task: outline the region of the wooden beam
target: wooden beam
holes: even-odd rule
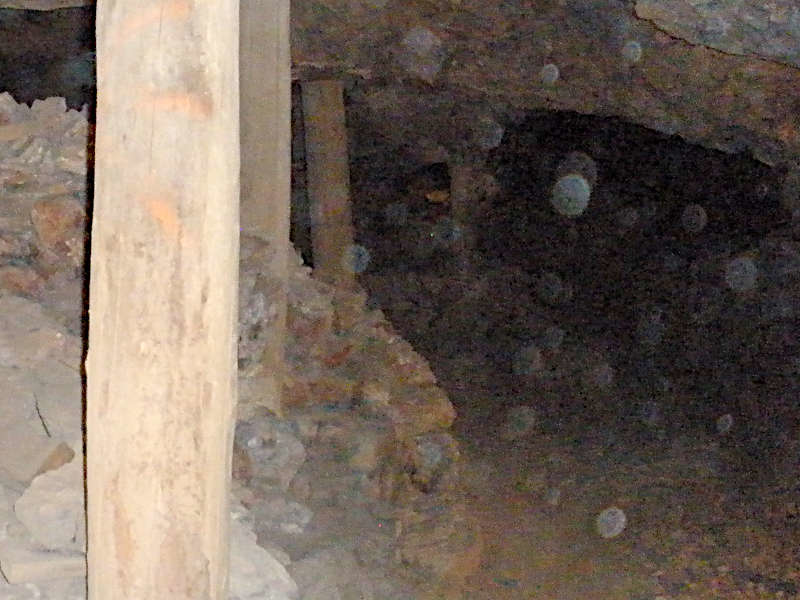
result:
[[[353,270],[348,268],[349,254],[353,245],[353,230],[350,201],[349,160],[343,89],[343,83],[339,80],[315,80],[301,82],[305,133],[307,188],[311,211],[311,233],[313,249],[314,276],[323,281],[345,288],[352,288],[355,282]]]
[[[280,406],[282,382],[280,376],[286,332],[290,219],[291,69],[289,30],[290,0],[241,0],[240,70],[242,163],[241,168],[241,232],[266,240],[270,249],[270,261],[264,268],[274,294],[267,300],[276,312],[268,325],[271,329],[262,362],[260,386],[268,406]]]
[[[268,239],[279,233],[284,247],[289,233],[290,151],[291,71],[289,37],[289,0],[242,0],[240,4],[241,18],[240,61],[241,121],[241,228],[245,233]]]
[[[236,392],[239,169],[238,56],[238,0],[191,2],[180,0],[110,0],[97,5],[98,89],[94,208],[91,237],[90,312],[87,397],[88,589],[91,600],[225,599],[227,591],[230,469]]]

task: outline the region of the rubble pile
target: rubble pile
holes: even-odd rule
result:
[[[263,598],[318,598],[320,594],[359,594],[359,598],[414,598],[407,571],[419,573],[416,585],[463,578],[476,568],[482,545],[474,523],[467,518],[458,490],[459,446],[448,431],[456,413],[424,359],[396,333],[379,310],[368,309],[364,292],[338,290],[311,278],[311,272],[298,258],[290,273],[285,372],[280,377],[285,401],[278,406],[260,386],[259,365],[268,339],[261,333],[275,316],[261,241],[245,237],[242,241],[240,349],[240,415],[235,434],[231,597],[240,600]],[[7,581],[0,583],[4,598],[84,598],[83,440],[81,419],[82,299],[86,221],[87,114],[69,110],[57,97],[25,107],[6,94],[0,96],[2,203],[0,207],[0,237],[3,242],[0,269],[0,314],[5,321],[0,339],[0,364],[5,382],[0,407],[4,428],[0,458],[0,495],[4,526],[0,535],[0,567]],[[318,569],[328,569],[330,576],[321,580]],[[342,572],[344,562],[354,567]]]
[[[291,554],[306,555],[308,541],[296,536],[307,526],[311,516],[300,505],[328,513],[333,507],[351,516],[338,518],[346,522],[364,509],[372,516],[371,532],[379,528],[382,549],[365,542],[365,531],[358,527],[346,528],[337,535],[337,548],[354,552],[360,562],[374,564],[376,558],[391,552],[401,563],[414,565],[438,578],[463,578],[470,573],[461,561],[480,552],[480,539],[475,524],[456,520],[463,510],[458,483],[460,458],[459,445],[448,431],[456,414],[445,392],[439,387],[426,361],[393,329],[380,310],[368,308],[365,293],[338,289],[310,277],[310,269],[297,260],[289,277],[288,332],[281,418],[258,406],[259,398],[240,397],[241,410],[252,415],[237,427],[235,478],[258,489],[244,504],[268,506],[280,505],[289,522],[263,522],[263,540],[281,539]],[[435,520],[449,523],[449,533],[423,527],[411,537],[411,524],[423,522],[431,504],[436,504]],[[255,364],[260,350],[255,344],[250,355],[240,351],[240,362]],[[287,491],[295,504],[286,505],[273,497],[280,490]],[[242,262],[243,279],[264,266]],[[262,305],[268,314],[268,303],[244,299],[244,306]],[[282,472],[274,472],[275,461],[285,465]],[[261,424],[244,433],[251,421]],[[270,461],[263,460],[264,453],[276,457]],[[245,380],[242,390],[252,389]],[[262,504],[264,494],[272,500]],[[272,422],[272,428],[257,430]]]
[[[8,93],[2,93],[0,98],[0,172],[3,200],[0,222],[0,289],[35,299],[56,311],[70,331],[79,331],[82,306],[82,274],[86,241],[86,197],[89,142],[91,138],[86,111],[67,110],[64,98],[52,98],[34,102],[31,107],[16,103]]]

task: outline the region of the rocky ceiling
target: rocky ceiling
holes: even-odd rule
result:
[[[338,68],[357,74],[349,97],[364,110],[353,111],[354,116],[392,142],[419,149],[421,157],[459,159],[461,154],[481,152],[494,144],[506,124],[530,109],[567,110],[596,115],[614,115],[705,146],[731,152],[746,150],[770,166],[800,155],[800,6],[793,0],[637,0],[513,0],[493,3],[485,0],[419,0],[400,2],[381,0],[328,0],[297,3],[293,6],[293,55],[296,69],[308,66]]]
[[[793,0],[306,0],[292,4],[293,77],[301,78],[342,75],[347,77],[355,153],[364,154],[375,148],[404,148],[422,162],[472,160],[497,144],[505,128],[531,110],[566,110],[602,116],[614,115],[697,144],[729,152],[748,151],[768,165],[797,161],[800,149],[800,5]],[[5,0],[0,7],[43,9],[85,4],[81,0]]]

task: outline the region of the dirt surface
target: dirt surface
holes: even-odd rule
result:
[[[486,394],[475,394],[470,418],[459,423],[468,463],[464,474],[470,490],[471,508],[482,525],[485,549],[482,566],[458,589],[440,590],[435,597],[461,599],[541,599],[797,598],[800,576],[797,567],[798,517],[795,491],[775,475],[748,469],[735,442],[700,432],[668,432],[611,422],[574,421],[550,432],[532,431],[521,439],[503,441],[499,416],[505,411],[486,409]],[[613,506],[625,512],[626,526],[618,536],[605,538],[599,534],[596,520],[601,511]],[[464,411],[464,397],[456,398]]]
[[[526,489],[532,466],[538,462],[536,456],[543,448],[508,449],[499,445],[488,450],[488,454],[472,463],[478,468],[484,467],[485,479],[474,487],[473,507],[482,524],[485,543],[485,558],[481,570],[467,581],[461,597],[503,599],[538,597],[572,599],[591,597],[614,598],[631,598],[646,594],[654,587],[646,569],[626,555],[626,545],[621,539],[605,540],[592,530],[592,516],[604,508],[602,498],[578,494],[576,483],[566,482],[573,490],[564,490],[557,506],[547,502],[547,491]]]

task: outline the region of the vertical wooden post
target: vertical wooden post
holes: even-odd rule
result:
[[[295,248],[304,252],[304,256],[310,257],[312,248],[310,224],[311,220],[307,188],[305,149],[305,135],[302,110],[302,96],[297,86],[297,92],[292,92],[292,168],[291,227],[291,235]]]
[[[463,225],[471,224],[474,218],[475,206],[479,198],[476,188],[476,169],[470,165],[453,162],[448,165],[448,169],[450,177],[450,194],[451,216],[454,221]]]
[[[470,267],[469,260],[473,243],[471,229],[475,224],[476,206],[479,199],[479,194],[476,188],[476,168],[467,164],[452,162],[448,167],[450,178],[450,201],[451,217],[453,221],[460,229],[461,236],[454,245],[453,249],[456,256],[457,268],[461,271],[467,271]]]
[[[241,80],[241,231],[270,243],[271,253],[269,262],[264,268],[275,294],[267,300],[276,310],[269,325],[272,330],[262,361],[261,386],[264,394],[271,397],[270,405],[279,407],[286,329],[290,219],[291,71],[289,30],[290,0],[240,0],[241,22],[240,62]]]
[[[230,464],[236,393],[239,135],[238,120],[238,1],[190,2],[178,0],[109,0],[97,4],[98,89],[95,190],[92,231],[87,405],[88,589],[91,600],[227,599]]]
[[[352,268],[348,268],[348,255],[353,244],[353,231],[349,187],[349,161],[342,81],[337,80],[303,81],[302,92],[305,132],[307,186],[312,218],[311,227],[313,251],[314,275],[321,280],[345,288],[353,287],[355,281]]]

